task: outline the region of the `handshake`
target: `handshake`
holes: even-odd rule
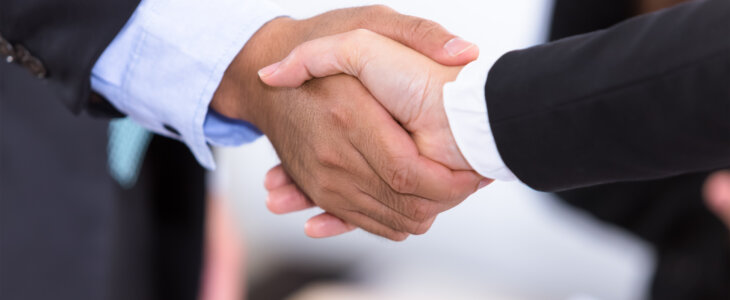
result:
[[[386,7],[374,6],[333,11],[307,20],[280,18],[271,21],[254,35],[227,70],[211,104],[211,108],[231,118],[247,120],[268,136],[281,159],[282,164],[268,172],[265,184],[270,193],[267,204],[272,213],[286,213],[317,206],[327,211],[309,220],[304,228],[310,237],[326,237],[341,234],[359,227],[371,233],[396,241],[404,240],[411,234],[422,234],[428,231],[438,214],[455,206],[476,191],[493,181],[475,172],[460,151],[452,134],[443,101],[443,85],[456,79],[463,66],[477,58],[478,50],[476,46],[450,34],[438,24],[414,17],[402,15]]]

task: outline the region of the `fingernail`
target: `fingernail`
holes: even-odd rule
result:
[[[459,37],[456,37],[447,42],[444,46],[445,50],[452,56],[458,56],[475,46],[475,45]]]
[[[479,182],[478,190],[479,190],[485,187],[491,183],[493,181],[490,179],[484,179]]]
[[[267,77],[272,75],[273,74],[274,74],[281,64],[281,62],[277,62],[277,63],[265,67],[258,71],[258,75],[261,77]]]

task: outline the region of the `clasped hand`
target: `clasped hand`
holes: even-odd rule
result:
[[[429,229],[438,214],[451,208],[491,181],[475,173],[461,154],[451,133],[443,104],[442,93],[444,84],[455,79],[461,68],[442,65],[461,65],[476,59],[478,51],[474,46],[450,34],[437,24],[417,18],[402,15],[382,6],[338,10],[304,21],[278,19],[268,24],[253,37],[228,70],[212,104],[217,111],[252,122],[269,137],[283,163],[268,172],[265,184],[270,193],[267,205],[274,213],[287,213],[319,205],[325,212],[309,220],[305,226],[308,236],[325,237],[340,234],[358,227],[391,240],[404,240],[410,234],[423,234]],[[250,45],[266,43],[264,39],[277,39],[285,42],[273,52]],[[257,65],[260,80],[247,75]],[[306,30],[306,35],[288,35],[298,30]],[[308,40],[297,43],[300,36],[306,36]],[[339,30],[331,24],[344,24]],[[264,63],[272,65],[260,69]]]

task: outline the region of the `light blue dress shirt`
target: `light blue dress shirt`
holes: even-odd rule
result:
[[[282,14],[279,8],[270,2],[261,0],[143,0],[125,26],[97,61],[92,71],[91,83],[94,90],[104,96],[119,110],[144,127],[156,133],[181,140],[187,145],[200,163],[208,169],[216,168],[209,145],[224,146],[235,146],[250,142],[261,136],[261,132],[249,123],[227,118],[209,109],[209,105],[226,69],[253,34],[267,22]]]

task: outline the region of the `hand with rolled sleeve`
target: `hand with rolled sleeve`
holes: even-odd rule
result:
[[[235,146],[255,140],[262,134],[247,122],[226,118],[208,109],[210,101],[227,68],[248,39],[265,23],[283,14],[280,8],[266,1],[243,1],[217,0],[213,2],[158,0],[143,0],[125,26],[97,61],[92,71],[92,88],[111,102],[118,110],[153,132],[180,140],[185,143],[203,166],[211,169],[216,166],[208,144],[223,146]]]
[[[254,140],[261,132],[268,136],[281,158],[282,163],[301,189],[314,198],[317,204],[338,217],[373,233],[394,240],[403,240],[410,234],[419,234],[428,230],[435,214],[465,198],[476,190],[483,178],[472,171],[452,170],[421,155],[407,134],[356,80],[342,76],[323,79],[296,89],[272,89],[259,82],[257,71],[264,66],[281,59],[295,47],[307,40],[360,28],[367,28],[405,44],[445,64],[460,65],[477,58],[470,44],[450,34],[435,23],[400,14],[381,6],[337,10],[309,19],[300,21],[276,17],[282,15],[276,7],[261,1],[237,1],[219,0],[214,3],[144,0],[134,15],[96,64],[92,78],[93,88],[107,98],[120,110],[147,128],[185,142],[203,165],[213,169],[214,164],[208,145],[235,145]],[[335,100],[343,97],[358,99],[349,103]]]

